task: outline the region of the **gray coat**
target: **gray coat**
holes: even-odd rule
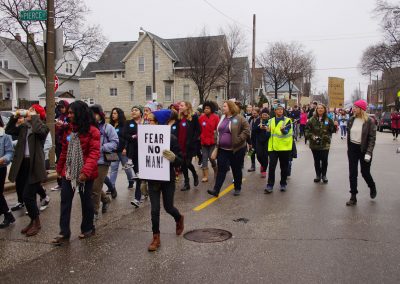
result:
[[[38,115],[32,115],[31,122],[32,131],[28,138],[29,151],[30,155],[29,182],[27,183],[31,184],[41,182],[46,179],[47,174],[46,173],[45,164],[44,145],[49,129],[40,119]],[[5,128],[6,134],[18,136],[18,141],[15,148],[15,154],[9,175],[9,179],[11,182],[15,182],[22,164],[25,155],[26,137],[28,133],[28,124],[24,123],[18,127],[16,126],[17,118],[13,116]]]

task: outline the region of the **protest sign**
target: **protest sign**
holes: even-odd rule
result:
[[[171,130],[169,125],[138,125],[138,145],[139,179],[149,180],[170,181],[170,162],[162,156],[162,153],[165,149],[170,150],[170,136]]]

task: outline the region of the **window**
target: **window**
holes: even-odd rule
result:
[[[69,64],[69,68],[70,66],[69,71],[71,74],[73,73],[72,64]]]
[[[117,88],[110,88],[110,96],[117,96]]]
[[[72,68],[72,64],[66,63],[66,73],[68,74],[72,74],[73,72]]]
[[[166,83],[165,86],[165,101],[169,101],[168,102],[172,101],[172,85],[170,83]]]
[[[183,99],[184,101],[188,101],[190,100],[189,96],[190,98],[190,86],[188,85],[184,85],[183,88]]]
[[[246,84],[250,83],[248,81],[248,74],[247,70],[244,70],[244,83]]]
[[[131,90],[131,96],[130,94],[131,98],[131,101],[134,101],[134,84],[132,81]]]
[[[125,77],[125,72],[121,72],[121,78],[124,79]]]
[[[117,79],[118,75],[118,73],[117,72],[113,72],[113,78],[116,79]]]
[[[157,54],[155,57],[155,70],[158,71],[159,71],[159,57]]]
[[[68,92],[72,95],[73,95],[74,91],[75,90],[69,90]]]
[[[150,86],[146,86],[146,101],[151,101],[152,99],[152,87]]]
[[[138,59],[138,68],[139,72],[144,72],[145,70],[145,60],[144,56],[140,56]]]

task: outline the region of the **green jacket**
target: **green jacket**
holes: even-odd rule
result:
[[[305,134],[306,138],[310,141],[310,149],[315,150],[329,150],[330,148],[332,133],[336,132],[333,120],[327,117],[325,120],[321,121],[317,118],[314,115],[307,123],[305,130]],[[321,137],[319,145],[318,143],[318,139],[313,139],[316,137]]]

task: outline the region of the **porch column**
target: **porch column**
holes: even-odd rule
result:
[[[18,100],[17,87],[16,82],[14,79],[12,82],[12,111],[15,110],[16,107],[18,107]]]

